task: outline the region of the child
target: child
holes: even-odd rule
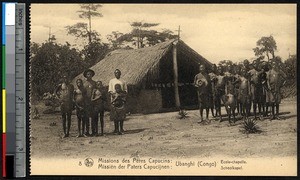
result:
[[[78,121],[78,136],[76,137],[81,137],[85,136],[84,132],[86,123],[86,109],[85,104],[86,106],[85,99],[87,98],[86,96],[86,92],[83,86],[83,82],[82,79],[77,79],[76,82],[77,88],[74,92],[74,98],[73,98],[75,103],[76,113]]]
[[[91,100],[93,108],[93,116],[92,129],[92,133],[94,136],[98,136],[98,123],[99,115],[100,113],[100,118],[101,132],[100,136],[103,136],[104,120],[104,101],[106,101],[105,96],[103,89],[102,83],[101,81],[97,81],[96,83],[96,87],[94,90],[93,88]]]
[[[126,112],[125,108],[126,98],[127,93],[124,91],[122,89],[120,84],[116,84],[115,86],[115,90],[116,92],[112,94],[112,98],[111,105],[112,103],[111,115],[111,119],[114,120],[115,128],[115,133],[119,134],[120,136],[124,132],[123,125],[124,120],[126,116]]]

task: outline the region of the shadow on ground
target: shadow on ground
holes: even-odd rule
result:
[[[143,128],[141,129],[137,129],[125,130],[124,134],[133,134],[142,132],[147,129],[149,128]],[[106,133],[106,135],[114,135],[114,132],[108,132],[110,133]]]

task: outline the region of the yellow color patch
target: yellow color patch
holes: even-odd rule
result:
[[[3,133],[6,133],[6,90],[2,90],[2,112],[3,116],[2,114],[3,118],[2,116],[3,120],[2,119],[3,123],[2,121],[3,124],[2,125]]]

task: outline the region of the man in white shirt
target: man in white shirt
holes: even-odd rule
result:
[[[111,96],[111,104],[112,102],[111,109],[110,117],[114,122],[115,128],[114,133],[116,133],[120,135],[124,132],[123,125],[124,120],[126,116],[125,103],[121,108],[113,106],[113,102],[115,98],[115,97],[118,93],[115,88],[117,84],[120,85],[122,92],[123,93],[127,94],[127,86],[126,82],[122,79],[121,78],[121,71],[118,69],[117,68],[114,72],[115,78],[111,79],[109,82],[109,87],[108,91]]]
[[[127,85],[125,81],[121,78],[121,71],[118,69],[116,69],[114,73],[115,74],[115,78],[111,79],[109,82],[109,87],[108,91],[111,95],[112,94],[116,92],[115,87],[116,84],[120,84],[123,91],[127,92]]]

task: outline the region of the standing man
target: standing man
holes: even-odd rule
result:
[[[239,90],[238,97],[240,101],[240,105],[241,115],[245,118],[243,119],[248,119],[249,115],[250,117],[251,101],[251,95],[250,82],[247,77],[248,73],[246,68],[242,68],[241,70],[241,74],[239,80]]]
[[[194,81],[194,85],[197,89],[199,106],[200,114],[200,121],[198,121],[198,123],[202,123],[203,121],[203,110],[206,109],[206,118],[205,120],[208,124],[210,122],[208,117],[209,115],[209,109],[211,106],[212,102],[211,83],[209,75],[207,73],[206,69],[204,65],[200,65],[199,69],[200,73],[195,76]]]
[[[220,64],[217,69],[217,78],[215,80],[215,84],[216,92],[215,97],[216,97],[215,101],[216,111],[216,116],[218,116],[218,114],[220,118],[220,122],[222,121],[221,110],[221,102],[225,103],[224,102],[225,94],[225,86],[226,82],[225,81],[225,77],[223,73],[223,68]]]
[[[94,114],[93,117],[92,134],[95,134],[93,135],[98,136],[98,124],[99,114],[100,116],[101,133],[100,136],[103,136],[104,120],[104,101],[106,101],[106,97],[104,91],[103,86],[101,81],[97,81],[96,84],[96,88],[93,90],[92,95],[92,99],[91,99],[93,106],[93,110]]]
[[[257,107],[258,105],[259,114],[262,115],[261,113],[261,109],[262,101],[261,103],[263,96],[263,87],[262,83],[259,78],[260,71],[259,68],[259,64],[255,59],[252,64],[253,65],[253,69],[249,70],[250,83],[251,89],[251,97],[253,105],[254,117],[255,115],[254,119],[257,119]]]
[[[54,93],[59,99],[63,124],[64,138],[69,136],[69,134],[71,123],[71,118],[73,107],[73,99],[74,87],[71,83],[70,85],[68,78],[64,75],[62,79],[62,83],[58,85],[54,92]]]
[[[76,137],[82,137],[86,135],[84,134],[86,122],[85,122],[87,118],[86,117],[86,107],[85,103],[86,99],[86,91],[83,86],[83,82],[82,79],[77,79],[76,82],[77,88],[74,92],[74,100],[75,104],[76,112],[78,123],[78,136]]]
[[[268,68],[266,62],[261,62],[259,66],[258,82],[261,87],[260,91],[261,95],[260,93],[259,108],[262,109],[258,111],[261,113],[262,111],[261,117],[262,119],[262,115],[264,117],[267,115],[266,110],[266,94],[267,74]]]
[[[235,64],[234,63],[232,70],[232,82],[231,80],[233,87],[233,94],[236,100],[236,107],[238,114],[238,116],[241,116],[241,112],[240,101],[239,94],[238,96],[239,88],[240,74],[241,70],[239,65]]]
[[[93,105],[91,100],[92,98],[92,93],[94,88],[95,90],[96,84],[96,83],[92,78],[95,74],[95,72],[93,70],[89,69],[84,71],[83,75],[86,79],[86,81],[84,81],[84,88],[86,92],[86,97],[85,101],[86,109],[86,121],[85,119],[86,125],[86,131],[85,135],[88,136],[93,135],[95,134],[90,134],[90,130],[89,132],[90,126],[90,118],[91,120],[91,124],[92,126],[94,125],[93,116],[94,115],[93,110]],[[92,127],[93,130],[94,127]]]
[[[126,112],[125,105],[120,108],[116,107],[115,104],[116,97],[117,97],[119,93],[118,94],[117,90],[123,92],[121,93],[127,95],[127,85],[125,81],[121,78],[121,71],[118,69],[117,68],[114,72],[115,78],[111,79],[109,82],[109,87],[108,91],[111,96],[111,108],[110,117],[114,122],[115,128],[114,133],[116,133],[120,135],[123,134],[124,131],[123,126],[124,120],[126,116]],[[116,87],[120,88],[118,89],[114,88]]]
[[[280,89],[285,85],[286,81],[286,76],[283,72],[279,70],[278,65],[274,60],[272,63],[272,68],[267,74],[267,101],[268,105],[271,105],[272,109],[272,116],[270,120],[274,120],[275,118],[280,119],[279,114],[279,105],[281,102],[281,96]],[[275,111],[275,107],[276,109],[276,114]]]
[[[213,64],[212,66],[211,73],[210,71],[209,76],[211,81],[212,93],[212,99],[211,112],[213,117],[215,117],[214,110],[215,108],[216,110],[216,104],[215,106],[216,98],[216,91],[215,84],[217,76],[217,68],[216,64]]]

